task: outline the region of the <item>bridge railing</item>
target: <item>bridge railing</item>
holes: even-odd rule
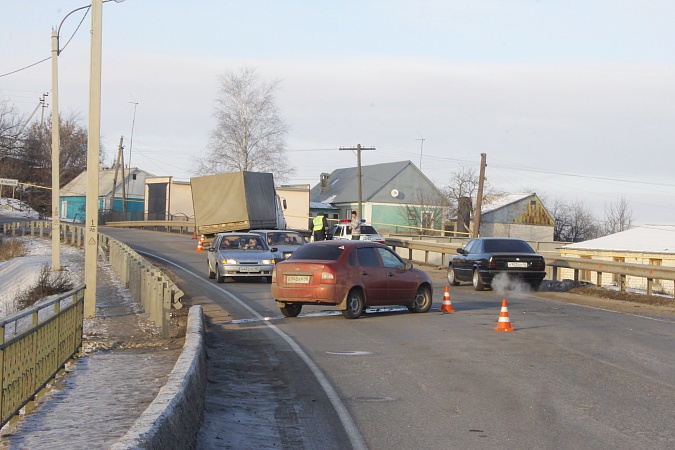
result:
[[[99,256],[108,259],[125,287],[129,289],[131,296],[142,305],[150,320],[162,329],[163,337],[169,337],[170,332],[171,308],[179,309],[183,306],[180,301],[184,293],[163,272],[125,244],[104,234],[98,233],[98,240]],[[4,235],[9,236],[34,236],[41,237],[48,236],[51,232],[51,221],[28,221],[28,222],[4,223]],[[62,242],[68,243],[83,248],[85,237],[85,228],[80,225],[65,223],[60,223],[60,234]]]
[[[46,302],[42,303],[0,320],[0,376],[2,383],[0,394],[0,427],[4,425],[32,400],[81,348],[83,323],[85,286],[81,285],[75,289]]]
[[[540,253],[544,254],[547,266],[548,278],[555,281],[561,277],[562,271],[567,269],[571,270],[575,281],[580,281],[581,272],[594,272],[597,286],[602,286],[603,274],[617,275],[620,291],[625,293],[627,286],[627,277],[641,278],[646,280],[646,290],[648,295],[652,295],[655,280],[667,280],[675,283],[675,267],[668,267],[644,264],[639,264],[577,258],[562,257],[552,250],[544,250],[545,245],[534,245],[533,247]],[[387,237],[386,242],[392,249],[404,249],[397,252],[409,260],[422,262],[426,264],[438,264],[442,266],[447,266],[452,255],[457,254],[457,248],[461,247],[461,243],[457,242],[442,243],[398,237]]]

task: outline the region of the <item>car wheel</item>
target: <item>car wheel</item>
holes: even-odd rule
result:
[[[475,290],[478,291],[482,291],[484,290],[486,286],[482,279],[482,278],[478,270],[479,269],[474,269],[473,276],[473,285]]]
[[[531,290],[536,292],[537,291],[539,290],[542,282],[542,280],[538,280],[530,282],[530,286]]]
[[[408,306],[408,309],[412,312],[418,313],[422,313],[427,312],[430,308],[432,304],[432,298],[430,290],[427,286],[421,286],[416,293],[415,300],[413,304]]]
[[[453,266],[449,264],[447,275],[448,283],[453,286],[459,286],[460,283],[456,279]]]
[[[215,279],[216,277],[216,276],[215,272],[211,270],[211,267],[207,260],[208,272],[208,278],[211,279]]]
[[[357,319],[362,314],[365,307],[363,295],[359,290],[354,289],[348,294],[347,303],[347,309],[342,312],[343,316],[348,319]]]
[[[217,283],[224,283],[225,279],[225,276],[221,275],[219,266],[216,263],[216,279]]]
[[[299,304],[291,303],[287,303],[286,302],[285,307],[280,308],[280,310],[283,316],[288,317],[297,317],[301,311],[303,305]]]

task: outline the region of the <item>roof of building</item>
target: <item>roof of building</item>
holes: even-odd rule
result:
[[[416,176],[408,182],[416,184],[405,188],[411,191],[437,189],[411,161],[394,162],[363,166],[361,168],[362,201],[373,201],[373,197],[381,193],[382,189],[409,168],[413,169]],[[330,175],[330,187],[321,193],[321,182],[314,186],[309,193],[312,202],[328,203],[333,204],[358,202],[358,167],[335,169]]]
[[[327,203],[315,202],[310,202],[309,206],[311,210],[312,209],[326,209],[330,210],[335,209],[339,209]]]
[[[537,194],[531,193],[527,193],[525,194],[507,194],[500,196],[496,198],[487,205],[484,205],[481,209],[481,215],[501,208],[520,201],[527,198]],[[473,201],[475,202],[475,198]]]
[[[675,254],[675,225],[643,225],[628,230],[599,238],[585,241],[564,246],[563,249],[598,251],[629,252]]]
[[[143,177],[155,177],[151,174],[138,168],[125,169],[125,180],[127,188],[130,192],[126,192],[128,196],[137,197],[144,197],[145,191],[145,184],[143,179],[139,180],[132,180],[134,173]],[[73,196],[85,196],[87,189],[87,171],[83,171],[70,182],[60,190],[60,195],[64,197]],[[116,173],[116,169],[104,169],[99,172],[99,189],[98,196],[109,196],[113,188],[113,182]],[[121,170],[117,172],[117,193],[121,192],[122,176]]]

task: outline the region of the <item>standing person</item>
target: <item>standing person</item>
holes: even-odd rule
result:
[[[326,231],[328,227],[324,212],[320,212],[313,220],[313,231],[314,241],[321,241],[325,240],[326,236]]]
[[[356,211],[352,211],[351,216],[352,217],[351,224],[351,239],[354,240],[360,240],[360,232],[361,222],[359,218],[357,217],[357,213]]]

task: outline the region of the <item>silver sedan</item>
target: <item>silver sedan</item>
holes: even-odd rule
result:
[[[208,277],[222,284],[227,278],[262,277],[269,282],[274,268],[275,261],[273,253],[277,248],[270,248],[259,234],[249,233],[218,233],[214,239],[208,250],[207,258],[208,268]]]

